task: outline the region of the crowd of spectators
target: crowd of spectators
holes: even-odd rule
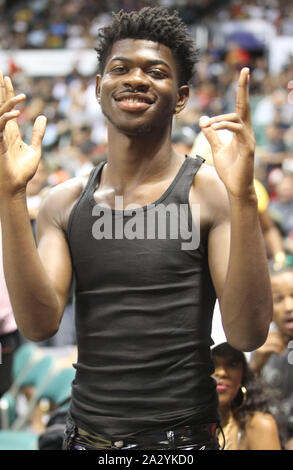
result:
[[[0,43],[2,49],[35,48],[89,48],[93,47],[98,28],[109,21],[110,11],[117,11],[122,8],[126,10],[137,9],[146,6],[160,5],[170,7],[176,7],[179,11],[186,24],[191,25],[198,23],[204,18],[205,22],[210,22],[216,19],[222,21],[232,19],[250,19],[261,18],[270,21],[276,28],[277,34],[291,35],[293,31],[293,4],[284,0],[237,0],[231,1],[225,0],[97,0],[29,0],[0,0]]]

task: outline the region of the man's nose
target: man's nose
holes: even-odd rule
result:
[[[147,77],[143,71],[139,68],[135,68],[127,74],[126,78],[125,76],[124,86],[130,88],[134,91],[135,90],[143,92],[148,90],[149,86],[149,82]]]

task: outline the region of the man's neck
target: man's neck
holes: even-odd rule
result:
[[[171,141],[171,137],[169,132],[155,134],[155,133],[148,134],[141,136],[128,136],[109,128],[108,141],[108,156],[107,163],[104,174],[104,184],[112,187],[119,188],[121,191],[130,189],[144,183],[160,181],[162,178],[166,177],[172,165],[178,157],[172,148]]]

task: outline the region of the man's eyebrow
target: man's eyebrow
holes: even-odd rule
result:
[[[126,62],[124,61],[130,62],[132,61],[128,58],[120,56],[113,56],[115,57],[111,58],[110,62],[117,61],[121,61]]]
[[[169,68],[170,70],[170,67],[168,63],[161,59],[151,59],[147,60],[146,58],[146,63],[148,66],[157,65],[163,65]],[[110,62],[117,61],[132,63],[133,61],[129,58],[121,56],[114,56],[110,61]]]
[[[168,68],[170,68],[169,64],[163,60],[161,59],[152,59],[154,60],[150,60],[146,62],[150,65],[163,65],[167,67]]]

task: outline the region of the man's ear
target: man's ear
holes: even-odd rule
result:
[[[98,100],[99,102],[100,94],[101,78],[101,75],[97,74],[96,77],[96,97]]]
[[[177,103],[175,107],[175,114],[177,114],[181,112],[185,107],[189,97],[189,93],[190,89],[188,85],[184,85],[180,87],[178,91],[178,96]]]

